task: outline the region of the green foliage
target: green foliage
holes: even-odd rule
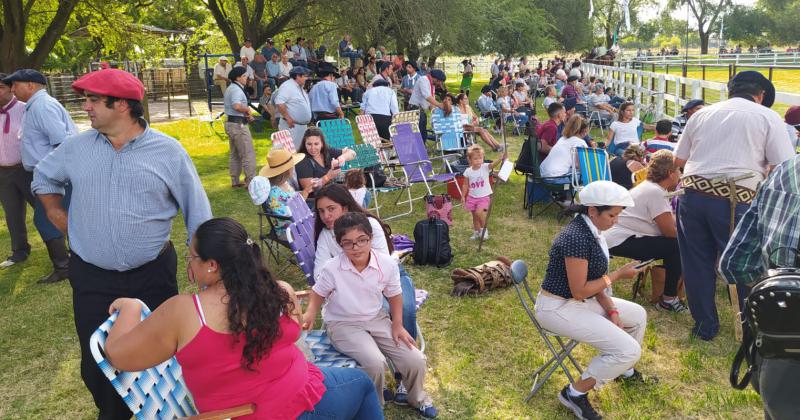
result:
[[[589,6],[588,1],[584,0],[539,0],[537,4],[541,6],[548,14],[548,20],[551,28],[536,28],[537,32],[551,31],[556,49],[567,52],[587,51],[593,47],[593,35],[592,26],[588,18]]]
[[[548,20],[547,13],[542,9],[532,7],[516,0],[501,0],[487,2],[484,6],[485,23],[484,42],[487,52],[494,51],[498,52],[505,56],[524,55],[549,51],[555,46],[552,36],[553,26]]]
[[[606,47],[611,47],[614,33],[618,29],[620,38],[636,33],[637,28],[639,24],[638,13],[643,7],[650,7],[655,4],[655,0],[630,0],[628,7],[629,11],[631,26],[630,32],[624,23],[624,13],[621,3],[616,0],[594,0],[594,14],[592,21],[594,24],[595,34],[601,36]]]
[[[774,42],[784,44],[795,44],[800,42],[800,25],[797,24],[800,20],[800,0],[759,0],[759,6],[771,20],[769,28],[768,37]]]
[[[764,11],[757,8],[738,5],[734,5],[724,18],[724,35],[726,39],[744,42],[750,44],[757,44],[764,40],[765,34],[772,26],[772,20]]]

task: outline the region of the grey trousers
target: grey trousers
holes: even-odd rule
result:
[[[20,165],[13,167],[0,167],[0,203],[4,209],[6,223],[10,234],[12,253],[15,258],[24,259],[30,254],[31,247],[27,239],[26,214],[26,205],[34,206],[35,199],[31,192],[32,173],[26,170]]]
[[[234,183],[238,183],[241,172],[244,171],[245,177],[245,183],[249,183],[256,174],[256,164],[253,140],[248,125],[239,123],[225,122],[225,131],[229,138],[230,151],[229,168],[231,178]]]
[[[757,370],[753,371],[752,385],[760,394],[762,398],[766,420],[787,420],[800,418],[800,404],[796,403],[800,390],[800,360],[792,359],[762,359],[757,355]]]

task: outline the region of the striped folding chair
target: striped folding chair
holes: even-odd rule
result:
[[[351,124],[348,119],[334,119],[330,120],[323,120],[318,122],[317,126],[321,129],[325,136],[325,141],[328,146],[339,149],[350,148],[355,145],[355,140]]]
[[[434,109],[431,114],[431,123],[437,143],[437,147],[442,155],[448,152],[452,152],[463,153],[466,149],[462,119],[459,111],[454,107],[450,115],[446,116],[442,110],[438,108]]]
[[[373,117],[367,113],[363,115],[358,115],[356,118],[357,127],[360,133],[363,143],[369,144],[377,151],[379,159],[383,165],[389,165],[389,160],[386,149],[391,149],[391,142],[387,139],[381,139],[378,133]]]
[[[99,326],[90,338],[90,349],[95,360],[99,367],[137,419],[170,419],[194,416],[198,414],[189,391],[182,376],[182,370],[175,357],[143,371],[133,372],[120,371],[113,367],[105,356],[104,347],[108,334],[120,312],[116,312]],[[251,414],[256,410],[253,404],[202,414],[203,419],[222,419]],[[151,314],[148,307],[142,302],[141,321]]]
[[[567,339],[545,329],[538,321],[535,315],[535,298],[527,281],[528,267],[522,260],[515,260],[511,266],[513,283],[520,301],[526,313],[547,347],[551,355],[549,359],[532,373],[533,384],[530,392],[525,399],[527,403],[541,388],[559,366],[567,377],[570,383],[575,382],[570,370],[570,363],[578,371],[578,378],[583,371],[571,353],[579,343],[571,339]]]
[[[315,240],[314,229],[314,217],[307,217],[307,218],[292,222],[287,229],[287,241],[294,254],[298,264],[306,278],[309,285],[314,285]]]
[[[289,130],[280,130],[271,134],[272,147],[281,147],[291,152],[292,154],[296,152],[293,139]]]
[[[608,156],[605,150],[601,149],[584,147],[577,147],[572,149],[572,156],[577,165],[573,165],[572,176],[572,185],[574,190],[578,191],[590,183],[599,180],[611,180],[611,174]]]
[[[419,114],[420,110],[416,109],[415,110],[405,111],[397,113],[392,116],[392,125],[396,124],[405,123],[419,124]],[[418,124],[416,130],[419,131]]]

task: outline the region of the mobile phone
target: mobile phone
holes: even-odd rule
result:
[[[656,259],[648,259],[650,260],[643,261],[638,264],[633,267],[638,270],[646,267],[652,264],[655,260]]]

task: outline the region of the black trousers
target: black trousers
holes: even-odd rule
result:
[[[392,117],[389,115],[375,114],[371,114],[375,123],[377,131],[379,135],[382,139],[391,140],[389,128],[392,122]]]
[[[666,271],[666,276],[664,290],[664,295],[672,297],[677,296],[678,284],[682,271],[678,242],[676,238],[659,237],[645,236],[638,238],[631,236],[622,243],[608,250],[611,255],[635,259],[642,261],[652,259],[663,260],[663,265]]]
[[[800,392],[800,382],[798,378],[800,374],[800,359],[763,359],[757,354],[754,371],[751,380],[754,389],[761,395],[764,407],[765,420],[787,420],[800,418],[800,406],[797,402],[797,397]]]
[[[34,207],[35,199],[31,191],[32,173],[25,170],[21,165],[13,167],[0,167],[0,203],[3,208],[11,242],[12,255],[20,261],[28,257],[32,248],[27,239],[26,213],[28,205]]]
[[[137,268],[123,272],[106,270],[86,262],[73,252],[70,257],[69,278],[73,291],[73,307],[75,323],[81,349],[81,377],[90,392],[99,411],[98,419],[131,419],[131,412],[97,365],[90,351],[89,340],[94,331],[109,317],[108,308],[113,301],[121,296],[141,299],[152,310],[177,293],[177,255],[172,244],[168,243],[156,259]]]
[[[419,130],[423,139],[423,141],[427,140],[427,118],[426,111],[420,107],[415,105],[410,105],[407,110],[419,110]]]

